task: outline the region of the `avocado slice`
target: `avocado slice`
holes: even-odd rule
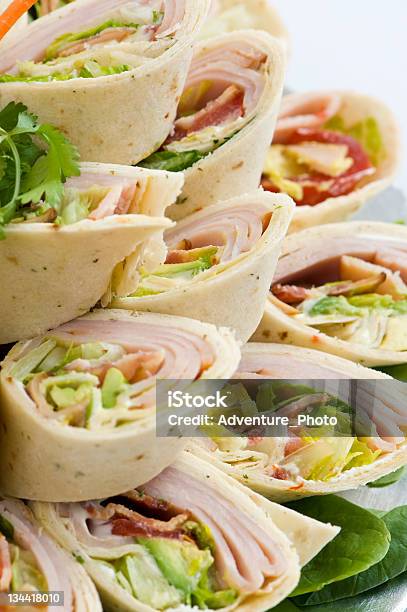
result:
[[[213,558],[209,549],[201,550],[194,544],[181,540],[165,538],[140,538],[138,541],[152,554],[156,561],[158,566],[168,582],[185,594],[187,603],[190,602],[191,596],[201,579],[213,562]]]

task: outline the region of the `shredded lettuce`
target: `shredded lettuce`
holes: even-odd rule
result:
[[[163,264],[150,273],[141,270],[142,279],[137,289],[130,297],[141,297],[158,294],[163,292],[169,288],[166,283],[164,283],[159,279],[166,279],[181,282],[185,282],[190,280],[202,272],[209,269],[217,263],[217,259],[218,247],[210,246],[190,250],[185,252],[187,257],[191,260],[183,263]]]
[[[160,570],[154,557],[145,549],[138,554],[133,553],[125,556],[120,559],[114,565],[117,580],[121,586],[141,602],[157,610],[161,610],[171,607],[175,607],[181,603],[181,595],[174,586],[171,585]]]
[[[319,299],[309,310],[309,315],[313,316],[322,315],[339,314],[347,316],[363,316],[365,311],[362,309],[367,309],[379,311],[380,310],[386,311],[390,314],[407,314],[407,299],[394,300],[392,296],[369,293],[370,294],[355,295],[347,298],[344,296],[325,296]]]
[[[24,381],[41,363],[56,346],[56,341],[51,339],[50,339],[30,351],[13,366],[10,371],[10,376],[19,380]]]
[[[354,306],[343,296],[324,296],[315,303],[311,308],[309,312],[310,316],[333,314],[340,314],[348,316],[358,316],[362,314],[360,309]]]
[[[21,71],[16,75],[4,74],[0,74],[0,83],[15,82],[39,82],[64,81],[79,78],[93,78],[101,76],[108,76],[118,74],[129,71],[132,67],[125,64],[114,66],[104,66],[93,60],[87,60],[83,65],[68,72],[54,72],[48,75],[31,75]]]
[[[44,576],[38,567],[34,555],[29,550],[25,550],[15,545],[11,545],[12,561],[12,577],[11,586],[13,593],[23,589],[28,590],[28,586],[37,591],[47,591],[47,583]]]
[[[359,467],[373,463],[380,454],[380,451],[372,451],[362,438],[340,437],[337,433],[337,437],[323,437],[316,440],[308,439],[309,443],[285,458],[284,466],[295,465],[299,470],[302,477],[308,480],[327,481],[354,467]]]

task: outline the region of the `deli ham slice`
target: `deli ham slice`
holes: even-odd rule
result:
[[[207,246],[217,246],[222,247],[219,257],[219,263],[230,261],[243,253],[250,251],[261,237],[264,229],[264,220],[269,213],[268,209],[259,203],[251,206],[245,204],[222,209],[212,214],[199,215],[199,213],[168,230],[165,234],[165,239],[168,249],[171,251],[185,248],[185,243],[191,249]]]
[[[266,60],[266,56],[258,50],[243,41],[232,41],[227,44],[212,49],[208,51],[204,49],[194,57],[187,79],[184,92],[188,92],[192,88],[197,88],[205,84],[205,93],[200,100],[201,108],[205,107],[208,102],[216,101],[217,115],[220,107],[226,119],[230,113],[228,109],[230,101],[226,104],[222,96],[231,86],[243,93],[243,115],[250,115],[255,109],[263,92],[265,84],[265,79],[261,71],[261,67]],[[207,117],[213,115],[213,106],[208,106],[205,112]],[[193,107],[184,111],[197,111]],[[214,119],[218,122],[211,125],[219,125],[219,118]],[[237,108],[241,110],[240,103]]]
[[[164,0],[163,5],[164,13],[164,17],[156,33],[158,39],[176,33],[184,16],[186,4],[184,0]]]
[[[249,517],[242,513],[219,493],[210,487],[203,487],[201,483],[185,473],[171,466],[143,487],[149,495],[163,498],[178,506],[189,510],[203,523],[208,525],[214,537],[216,546],[215,557],[216,566],[222,576],[227,577],[228,583],[244,592],[255,591],[261,588],[266,577],[275,577],[284,572],[284,561],[278,546],[270,536]]]
[[[341,97],[337,94],[320,93],[320,94],[309,93],[290,95],[283,98],[273,140],[274,144],[283,144],[287,142],[292,134],[299,128],[320,128],[333,116],[338,112],[341,105]]]
[[[99,320],[84,318],[66,324],[54,331],[53,336],[76,344],[99,341],[122,345],[128,353],[152,352],[163,351],[164,355],[163,361],[156,374],[160,378],[177,378],[195,379],[214,362],[213,351],[207,343],[197,335],[185,330],[170,328],[163,325],[155,325],[138,323],[136,319],[131,322],[119,320]]]
[[[317,285],[327,282],[338,280],[339,276],[339,258],[344,255],[348,255],[369,261],[374,261],[379,264],[376,254],[386,252],[388,248],[392,248],[392,271],[396,266],[395,254],[404,261],[407,256],[407,250],[404,242],[390,239],[379,238],[373,237],[357,237],[353,238],[343,237],[328,242],[322,238],[315,239],[311,245],[295,248],[289,253],[282,255],[278,263],[276,273],[273,280],[277,283],[291,283],[304,278],[311,280]]]

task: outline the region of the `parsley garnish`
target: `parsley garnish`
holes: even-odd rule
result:
[[[0,112],[0,240],[5,237],[4,226],[16,219],[26,219],[27,215],[36,216],[42,215],[51,208],[57,213],[63,196],[63,184],[68,177],[80,175],[78,162],[79,156],[77,149],[55,128],[48,124],[40,124],[35,116],[29,113],[23,104],[11,102]]]

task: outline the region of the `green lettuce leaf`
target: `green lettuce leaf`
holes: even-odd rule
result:
[[[337,131],[351,136],[359,142],[369,157],[373,165],[377,167],[380,162],[384,158],[385,154],[383,142],[379,127],[375,118],[369,117],[352,125],[351,127],[347,128],[343,120],[340,116],[335,116],[325,123],[324,128],[328,130]]]
[[[207,155],[209,153],[204,153],[194,150],[190,151],[178,152],[166,151],[158,151],[152,154],[137,165],[145,168],[163,170],[176,172],[185,170]]]
[[[292,595],[297,596],[318,591],[327,585],[359,574],[382,560],[389,550],[391,535],[383,520],[366,510],[342,498],[332,495],[305,499],[288,504],[289,507],[301,513],[326,523],[334,524],[341,527],[341,532],[315,557],[302,569],[301,578],[299,583]],[[301,605],[306,598],[295,598],[294,603]]]
[[[396,483],[407,474],[407,467],[403,466],[397,470],[378,479],[366,485],[372,488],[379,488],[388,486]]]
[[[387,374],[392,377],[403,382],[407,382],[407,363],[403,364],[392,366],[385,366],[373,368],[382,372]]]
[[[298,599],[302,604],[307,606],[331,602],[354,596],[379,586],[407,571],[407,506],[401,506],[392,510],[381,517],[391,535],[390,546],[385,556],[377,563],[373,565],[368,569],[350,578],[333,583],[319,591]]]

